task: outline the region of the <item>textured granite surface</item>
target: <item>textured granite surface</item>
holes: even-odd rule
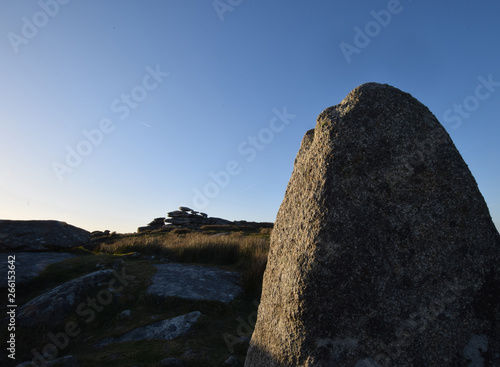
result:
[[[322,112],[314,129],[306,133],[294,164],[294,169],[275,223],[256,326],[245,365],[250,366],[499,366],[500,284],[499,280],[500,238],[473,176],[445,130],[432,113],[412,96],[388,85],[369,83],[355,88],[341,103]]]

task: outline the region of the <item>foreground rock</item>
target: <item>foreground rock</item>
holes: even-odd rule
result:
[[[68,224],[64,222],[49,220],[29,220],[25,221],[7,220],[0,220],[0,251],[13,251],[17,252],[30,251],[47,251],[65,249],[81,246],[87,246],[90,242],[90,233],[87,231]]]
[[[15,257],[15,265],[18,270],[15,275],[16,279],[16,284],[24,284],[36,277],[49,265],[55,263],[71,258],[75,257],[75,255],[57,252],[22,252],[20,253],[7,253],[2,256],[6,259],[10,255]],[[0,274],[4,275],[2,282],[0,287],[7,287],[7,280],[8,262],[4,261],[0,263]]]
[[[96,297],[107,300],[113,297],[112,291],[107,288],[113,288],[113,283],[110,282],[113,274],[113,270],[100,270],[69,281],[54,288],[36,297],[21,307],[18,312],[17,317],[18,323],[23,326],[29,327],[42,326],[53,326],[63,321],[68,316],[77,312],[81,302],[85,301],[85,297],[90,290],[97,287],[101,287],[100,292],[93,295],[95,301]],[[83,304],[82,310],[89,308]],[[117,277],[121,280],[120,273]],[[116,281],[117,287],[120,283]]]
[[[79,365],[75,357],[74,357],[70,355],[70,356],[61,357],[54,360],[43,362],[45,361],[35,361],[37,362],[29,361],[18,365],[15,367],[31,367],[39,365],[43,365],[45,367],[79,367]]]
[[[257,322],[245,366],[500,366],[500,283],[499,279],[500,237],[491,220],[488,209],[473,177],[447,133],[428,109],[408,94],[389,86],[371,83],[356,88],[339,105],[326,109],[318,118],[316,128],[306,134],[296,159],[293,172],[271,236],[271,246]]]
[[[242,292],[239,282],[239,274],[234,272],[221,270],[216,268],[189,265],[175,264],[159,264],[154,266],[158,269],[152,279],[152,283],[147,292],[160,297],[176,297],[193,300],[208,300],[229,303],[238,295]]]
[[[165,320],[135,329],[117,338],[104,339],[98,346],[100,347],[115,343],[144,340],[162,340],[166,341],[171,340],[187,333],[197,321],[201,315],[200,311],[195,311],[188,314]]]

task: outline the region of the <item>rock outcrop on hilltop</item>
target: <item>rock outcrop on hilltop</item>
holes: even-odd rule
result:
[[[155,218],[153,221],[148,224],[148,228],[153,229],[157,229],[161,228],[165,226],[165,217],[158,217],[160,218]]]
[[[193,226],[198,227],[204,225],[227,225],[234,224],[234,222],[220,218],[210,217],[205,213],[198,212],[187,207],[180,206],[178,210],[167,213],[169,218],[165,219],[165,222],[173,225],[186,226]]]
[[[26,251],[46,251],[66,249],[81,246],[87,246],[90,242],[90,233],[83,229],[67,224],[68,223],[52,220],[0,220],[0,251],[13,251],[17,252]]]
[[[321,112],[314,130],[306,133],[294,164],[294,169],[275,223],[256,326],[246,361],[246,367],[270,366],[500,366],[500,237],[492,221],[486,204],[471,173],[443,127],[427,108],[410,95],[388,85],[369,83],[356,88],[340,103]]]
[[[138,228],[138,232],[145,232],[160,229],[166,229],[168,230],[180,227],[183,228],[199,228],[205,225],[245,225],[255,227],[267,227],[272,228],[273,224],[265,222],[230,221],[225,219],[214,217],[210,217],[205,213],[196,211],[188,207],[180,206],[178,210],[172,211],[168,213],[168,218],[156,218],[147,226]]]

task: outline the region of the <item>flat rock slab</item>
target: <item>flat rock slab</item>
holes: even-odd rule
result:
[[[231,302],[242,290],[240,286],[240,276],[237,272],[226,271],[216,268],[189,265],[175,264],[159,264],[154,266],[158,269],[152,279],[152,283],[147,292],[162,297],[176,297],[193,300],[204,300],[217,301],[225,303]]]
[[[62,261],[76,256],[68,253],[54,252],[41,252],[37,253],[27,252],[21,252],[19,253],[3,253],[1,257],[0,266],[0,273],[2,277],[2,282],[0,283],[0,287],[7,287],[7,279],[8,263],[7,261],[11,255],[15,257],[16,284],[23,284],[38,276],[48,265]]]
[[[148,340],[164,340],[166,341],[171,340],[179,336],[186,334],[197,321],[201,315],[200,311],[195,311],[190,313],[161,321],[145,326],[137,328],[117,338],[113,338],[105,339],[96,346],[101,347],[114,343],[119,343],[131,341]]]

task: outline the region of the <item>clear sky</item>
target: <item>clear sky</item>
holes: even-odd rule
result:
[[[340,102],[353,88],[368,81],[388,83],[412,94],[432,111],[446,128],[476,179],[498,229],[500,225],[500,112],[500,1],[410,1],[307,1],[219,0],[215,1],[145,0],[0,0],[0,219],[58,219],[89,230],[113,230],[129,233],[183,204],[216,216],[234,220],[274,221],[292,171],[294,159],[305,131],[314,127],[319,112]]]

